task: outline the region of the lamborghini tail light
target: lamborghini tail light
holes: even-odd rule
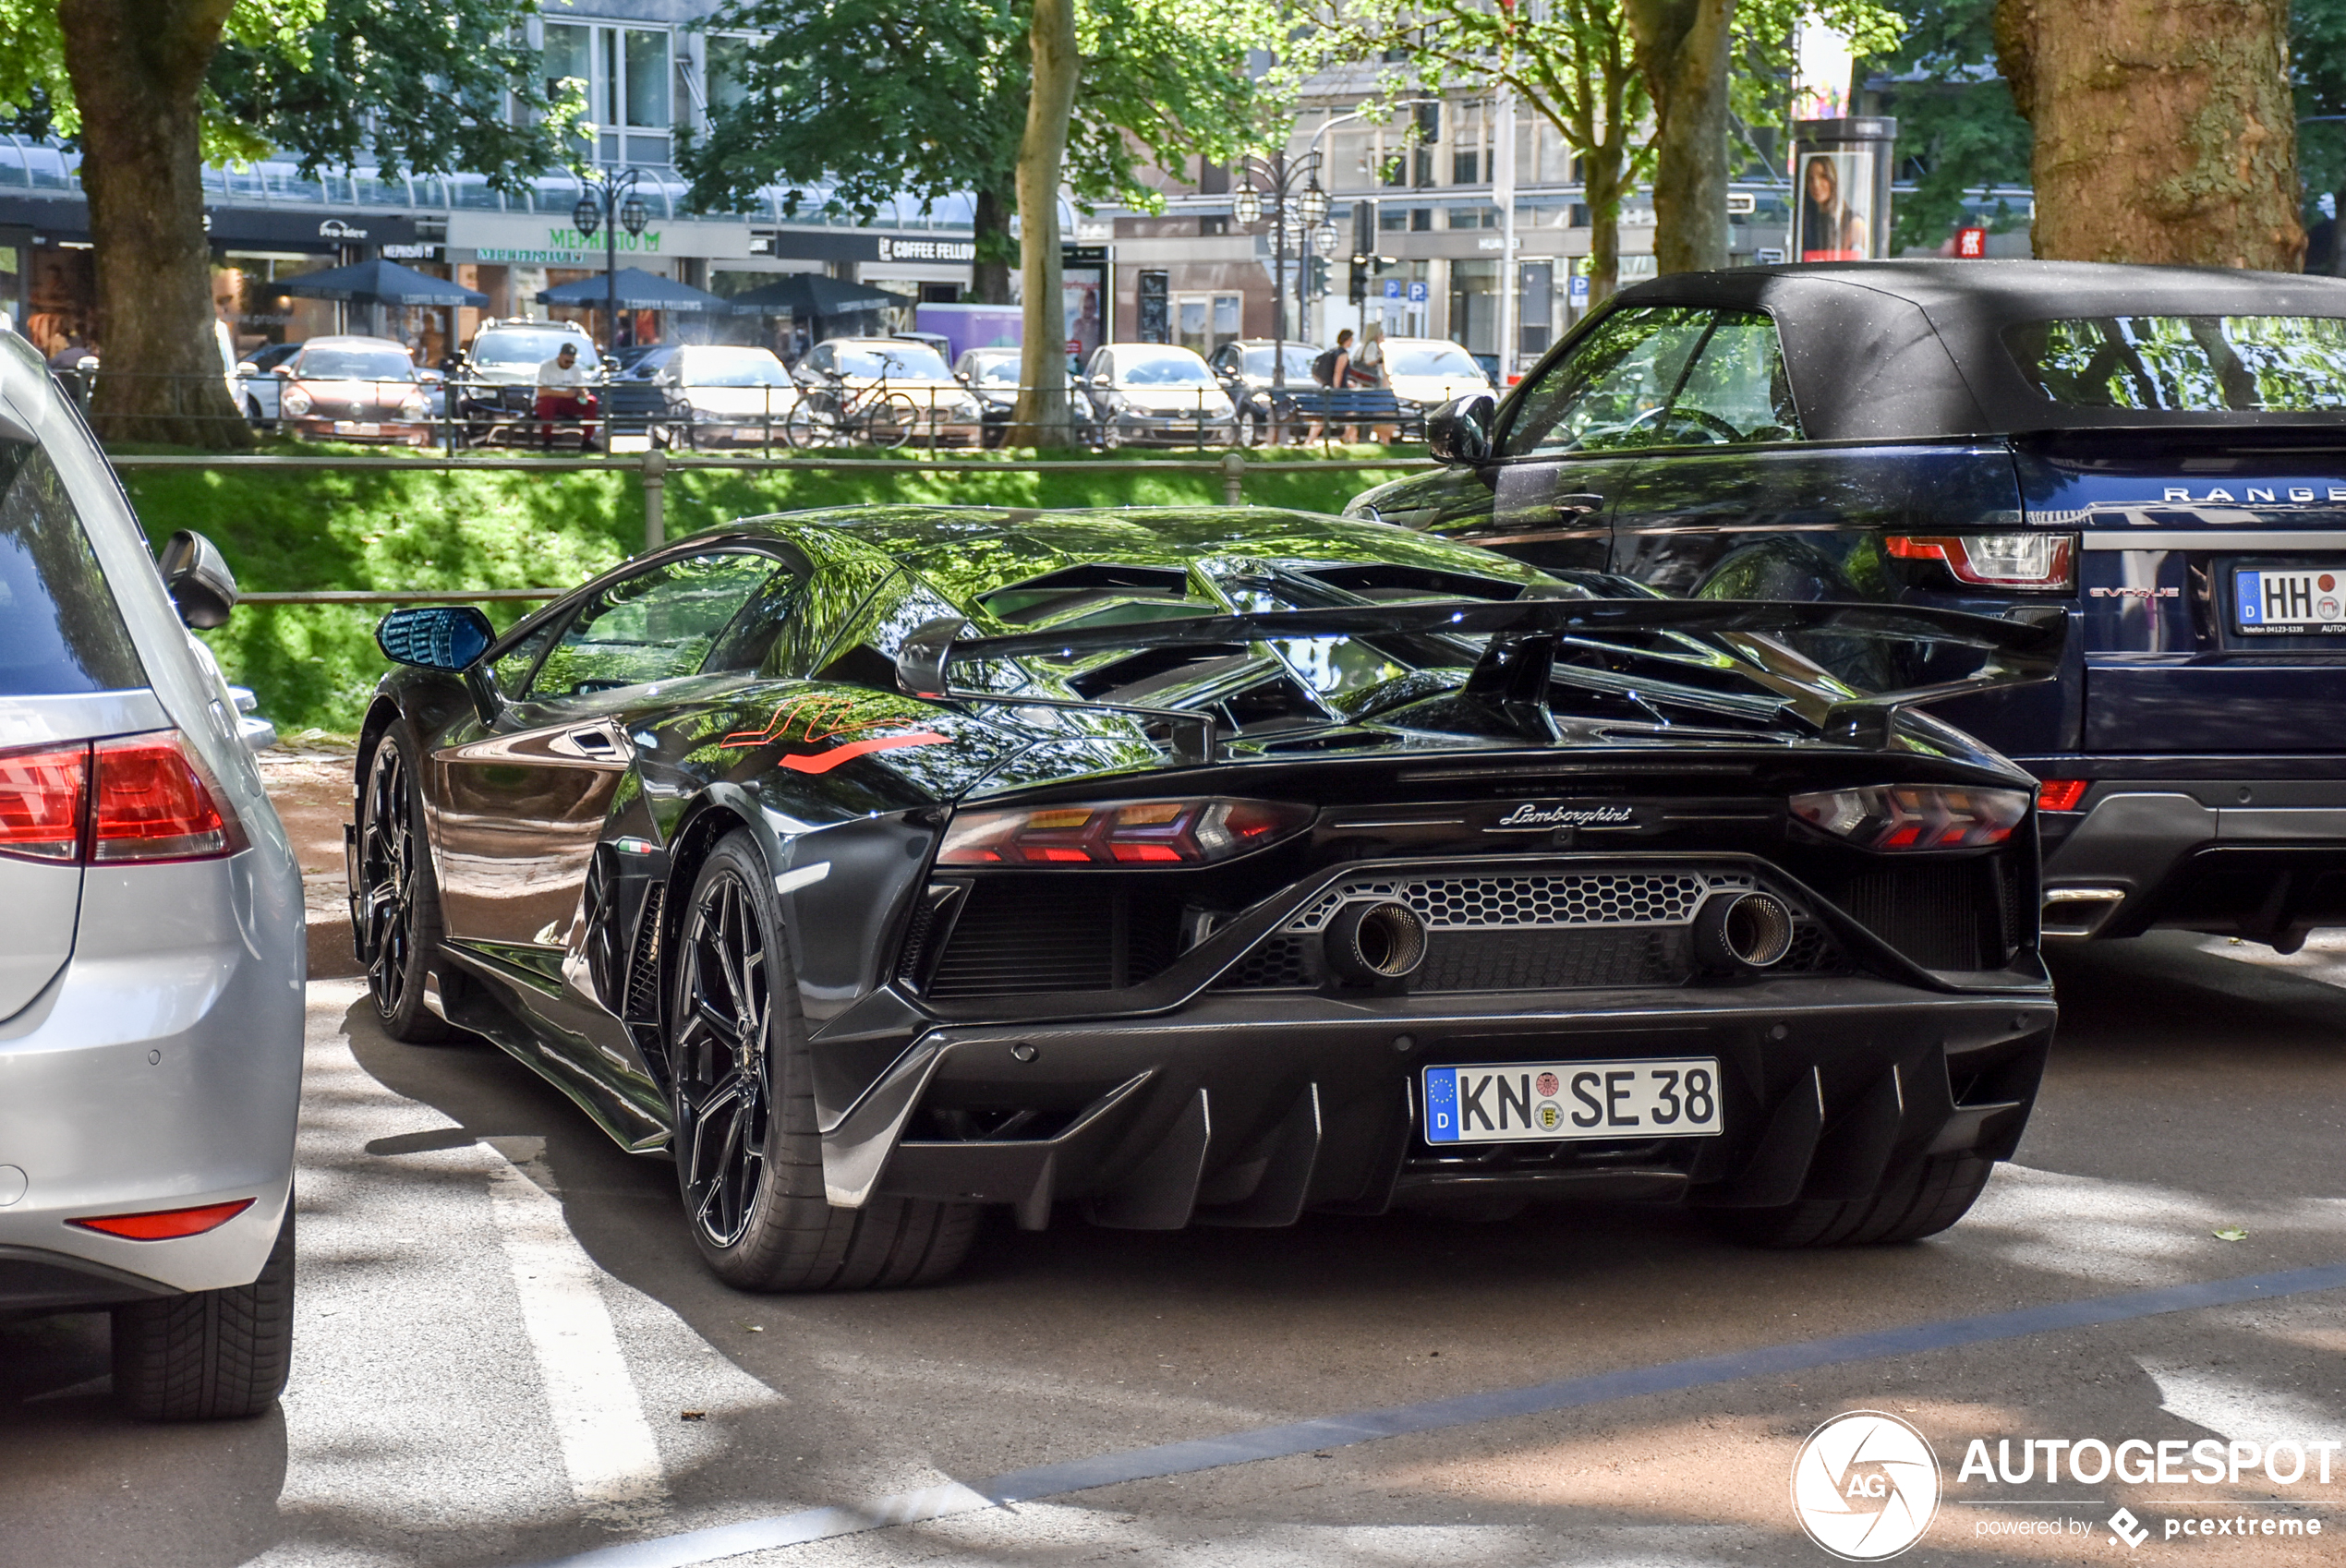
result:
[[[2003,843],[2026,818],[2030,797],[2021,790],[1926,785],[1870,786],[1792,796],[1789,804],[1794,816],[1863,849],[1890,851],[1978,848]]]
[[[1941,561],[1961,582],[1966,585],[2041,590],[2066,590],[2074,587],[2075,536],[2047,533],[2010,533],[1948,536],[1886,535],[1885,549],[1897,559]]]
[[[215,782],[176,731],[161,731],[84,744],[0,753],[0,855],[63,864],[200,860],[232,855],[248,845],[240,826],[224,805]]]
[[[948,829],[937,859],[940,865],[1072,866],[1076,865],[1195,866],[1229,859],[1285,838],[1312,821],[1312,808],[1287,802],[1217,798],[1123,802],[957,813]]]

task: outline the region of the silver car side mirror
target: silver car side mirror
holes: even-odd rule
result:
[[[165,586],[184,623],[196,630],[212,630],[226,622],[237,601],[238,590],[233,574],[219,549],[200,533],[182,529],[170,537],[161,550],[157,564]]]

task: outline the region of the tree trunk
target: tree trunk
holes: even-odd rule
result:
[[[1589,308],[1592,310],[1619,289],[1620,219],[1626,157],[1618,138],[1608,136],[1603,141],[1582,153],[1584,196],[1590,218],[1590,247],[1588,261],[1590,283]]]
[[[999,189],[982,187],[975,192],[973,220],[975,259],[973,267],[973,298],[979,303],[998,305],[1011,304],[1010,272],[1018,259],[1018,243],[1010,229],[1010,217],[1016,207],[1014,190],[1008,200]]]
[[[2295,158],[2295,111],[2288,75],[2288,0],[1998,0],[1993,19],[2000,67],[2034,131],[2035,255],[2046,259],[2202,265],[2296,271],[2304,250]]]
[[[1034,0],[1030,34],[1033,66],[1028,117],[1016,165],[1023,299],[1022,389],[1005,440],[1007,446],[1047,448],[1071,445],[1072,432],[1067,392],[1066,328],[1061,244],[1058,207],[1063,161],[1080,66],[1072,0]]]
[[[1654,117],[1656,234],[1654,242],[1657,270],[1663,273],[1718,269],[1726,266],[1729,237],[1727,217],[1728,61],[1735,0],[1627,0],[1625,7]]]
[[[253,436],[227,392],[215,337],[209,247],[203,223],[200,134],[202,82],[234,0],[60,0],[58,13],[68,72],[81,115],[82,180],[88,202],[97,287],[97,343],[102,361],[92,421],[102,438],[214,448],[248,446]]]

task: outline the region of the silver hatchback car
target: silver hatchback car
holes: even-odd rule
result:
[[[300,1086],[306,951],[299,870],[248,749],[267,729],[249,720],[189,626],[218,625],[234,605],[235,585],[209,542],[182,534],[155,561],[103,456],[31,347],[0,329],[0,1315],[111,1309],[116,1397],[138,1416],[171,1419],[257,1415],[284,1388],[290,1350],[293,1275],[292,1158]]]

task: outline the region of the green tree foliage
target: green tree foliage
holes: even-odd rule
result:
[[[953,192],[975,192],[982,296],[1006,298],[1016,165],[1032,83],[1029,0],[728,0],[706,24],[714,31],[756,34],[754,42],[710,41],[717,74],[708,135],[692,140],[678,159],[697,205],[721,211],[769,184],[787,188],[786,207],[868,220],[897,199],[928,202]],[[1075,10],[1082,70],[1068,135],[1064,177],[1080,200],[1121,202],[1152,211],[1158,198],[1143,175],[1147,164],[1178,170],[1197,158],[1227,163],[1256,138],[1264,108],[1247,58],[1280,30],[1270,0],[1083,0]]]
[[[1374,115],[1410,94],[1510,88],[1521,104],[1554,127],[1578,163],[1592,225],[1590,268],[1591,301],[1608,296],[1617,284],[1620,212],[1625,193],[1651,168],[1646,139],[1648,102],[1619,8],[1612,0],[1501,0],[1494,6],[1481,0],[1323,0],[1309,12],[1308,43],[1296,61],[1302,74],[1382,56],[1390,63],[1363,108]]]
[[[369,163],[391,175],[473,170],[501,188],[520,189],[529,175],[556,166],[583,103],[578,91],[548,81],[525,35],[538,0],[308,0],[314,18],[257,41],[231,31],[207,77],[214,115],[252,144],[247,156],[270,147],[296,157],[305,174]]]
[[[1965,198],[2001,186],[2028,186],[2031,176],[2032,129],[2014,109],[2010,89],[1997,73],[1991,23],[1994,0],[1901,0],[1908,31],[1895,45],[1860,55],[1859,75],[1889,78],[1880,110],[1898,118],[1901,177],[1916,180],[1914,191],[1899,195],[1893,247],[1938,247],[1966,214]],[[1990,215],[1999,229],[2026,223],[2025,211]]]
[[[2297,114],[2308,117],[2346,115],[2346,0],[2293,0],[2291,15],[2291,59]],[[2346,211],[2346,123],[2319,122],[2302,126],[2297,158],[2305,190],[2304,220],[2309,228],[2325,221],[2319,210],[2321,196],[2330,195],[2334,211]],[[2307,264],[2327,263],[2319,270],[2346,272],[2346,247],[2335,244],[2336,225],[2323,232],[2329,237]]]

